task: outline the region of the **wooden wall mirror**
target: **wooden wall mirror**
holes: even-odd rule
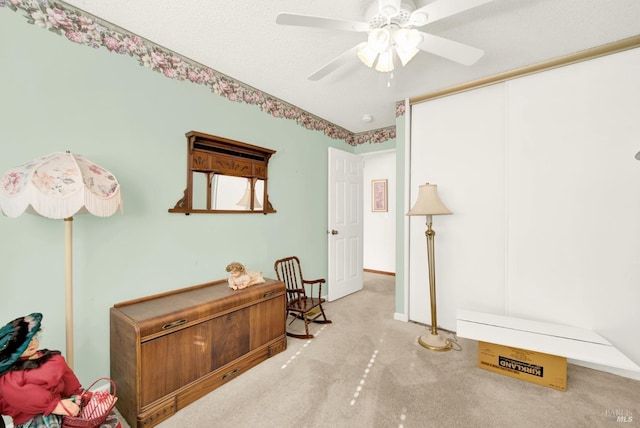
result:
[[[185,134],[187,138],[187,185],[183,196],[169,212],[186,214],[195,213],[276,213],[268,198],[268,160],[276,151],[232,140],[195,131],[191,131]]]

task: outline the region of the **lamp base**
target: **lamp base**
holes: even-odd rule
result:
[[[419,337],[418,341],[420,345],[428,349],[436,351],[447,351],[452,349],[452,345],[450,341],[439,334],[428,333]]]

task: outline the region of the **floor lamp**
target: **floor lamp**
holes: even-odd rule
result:
[[[451,342],[438,333],[437,324],[436,297],[435,267],[434,254],[434,244],[435,232],[432,228],[432,215],[447,215],[452,214],[440,199],[437,190],[437,185],[427,183],[420,186],[418,197],[415,204],[407,214],[409,216],[425,215],[427,229],[425,233],[427,241],[428,271],[429,277],[431,316],[431,332],[420,337],[418,342],[425,348],[436,351],[447,351],[451,349]]]
[[[64,219],[65,229],[65,256],[66,360],[69,367],[73,369],[74,363],[73,329],[73,317],[72,224],[74,215],[87,212],[100,217],[107,217],[122,209],[122,198],[120,192],[120,184],[110,172],[90,161],[83,156],[65,151],[52,153],[22,164],[7,171],[0,179],[0,209],[7,217],[17,217],[26,211],[51,219]]]

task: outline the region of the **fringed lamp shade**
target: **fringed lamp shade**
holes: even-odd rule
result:
[[[34,212],[44,217],[52,219],[64,219],[79,213],[88,212],[96,216],[105,217],[113,215],[119,208],[122,212],[122,203],[119,184],[113,174],[81,156],[65,152],[56,152],[13,168],[6,172],[0,182],[0,208],[7,217],[17,217],[26,211]]]

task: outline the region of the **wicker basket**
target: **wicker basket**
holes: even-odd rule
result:
[[[81,408],[80,413],[76,416],[65,416],[63,419],[63,428],[97,428],[101,426],[113,409],[117,400],[116,393],[116,386],[114,380],[107,378],[99,378],[85,391],[81,397]],[[99,381],[105,381],[110,382],[111,386],[110,390],[90,391]]]

